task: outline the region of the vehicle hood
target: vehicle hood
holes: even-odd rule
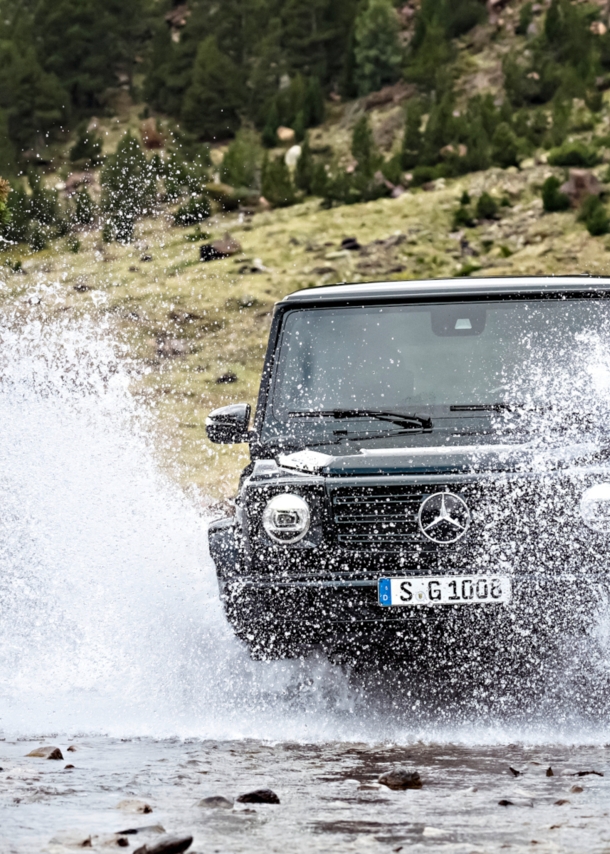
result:
[[[423,474],[545,471],[578,465],[588,466],[605,462],[606,450],[593,443],[578,443],[550,446],[537,443],[523,444],[489,445],[457,445],[372,449],[361,449],[357,452],[344,455],[331,455],[312,450],[306,450],[278,456],[277,462],[282,468],[333,476],[346,476],[392,474]]]

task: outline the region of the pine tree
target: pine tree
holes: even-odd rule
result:
[[[37,141],[56,128],[66,124],[69,116],[67,95],[54,75],[45,72],[38,61],[34,48],[17,42],[2,41],[0,45],[0,108],[4,113],[10,139],[20,152],[36,145]]]
[[[7,203],[9,195],[11,189],[8,181],[0,177],[0,229],[7,225],[10,220],[10,212]]]
[[[269,110],[262,134],[262,138],[263,144],[270,149],[278,144],[277,129],[280,125],[276,101],[274,99]]]
[[[314,178],[315,165],[309,143],[309,139],[305,135],[301,148],[301,154],[296,165],[294,177],[294,182],[297,188],[307,194],[312,193]]]
[[[88,191],[86,189],[81,191],[76,195],[75,204],[74,221],[80,225],[88,225],[92,224],[95,218],[95,206]]]
[[[182,118],[187,129],[202,139],[223,139],[234,135],[240,124],[239,111],[243,104],[240,75],[239,70],[230,58],[219,50],[215,37],[210,35],[199,46],[193,70],[192,82],[185,94],[182,109]]]
[[[518,165],[519,152],[518,141],[514,133],[510,127],[506,122],[502,122],[497,128],[492,139],[492,157],[493,161],[503,168]]]
[[[151,213],[156,191],[155,181],[140,145],[128,132],[120,142],[114,155],[103,169],[101,178],[102,190],[102,206],[106,219],[106,239],[111,238],[126,243],[132,241],[135,224],[138,218]]]
[[[394,8],[390,0],[368,0],[368,4],[358,15],[355,25],[355,78],[359,94],[365,95],[399,79],[402,59],[402,51],[398,35],[398,24]]]
[[[407,104],[405,120],[405,130],[402,147],[402,165],[405,170],[413,169],[418,163],[421,152],[423,139],[422,140],[421,126],[423,114],[423,108],[421,102],[417,99],[411,99]]]
[[[90,166],[98,166],[102,161],[103,140],[93,132],[85,132],[80,135],[70,150],[70,158],[71,162],[76,162],[81,161]]]
[[[223,159],[220,172],[222,181],[234,187],[255,189],[258,185],[260,176],[260,166],[262,158],[262,150],[256,133],[247,129],[242,129],[237,134],[235,139],[230,145]]]
[[[269,203],[275,207],[284,207],[293,204],[295,200],[295,195],[289,170],[282,155],[271,159],[266,157],[263,165],[262,178],[262,195],[266,198]]]
[[[313,127],[319,125],[324,121],[325,113],[325,107],[324,98],[319,78],[315,76],[309,79],[305,98],[304,119],[307,127]]]
[[[374,143],[373,136],[369,121],[367,116],[363,115],[355,124],[352,135],[351,152],[354,157],[358,162],[358,171],[363,175],[370,177],[373,173],[378,164],[379,157]]]

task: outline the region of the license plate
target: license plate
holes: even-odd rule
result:
[[[378,579],[378,600],[380,605],[385,606],[448,605],[457,604],[495,604],[508,603],[511,598],[511,579],[505,576],[446,576],[387,578]]]

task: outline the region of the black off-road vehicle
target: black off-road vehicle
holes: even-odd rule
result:
[[[276,306],[252,431],[248,404],[231,405],[212,412],[206,428],[211,442],[249,442],[252,461],[242,473],[235,517],[210,524],[209,543],[228,620],[256,657],[292,656],[317,643],[336,650],[349,638],[364,649],[372,638],[413,653],[424,635],[493,639],[523,635],[544,638],[592,625],[607,589],[610,530],[610,423],[606,401],[610,394],[610,280],[583,278],[519,278],[406,282],[332,286],[290,294]]]

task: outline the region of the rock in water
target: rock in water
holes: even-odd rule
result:
[[[152,813],[152,807],[145,802],[137,799],[126,799],[117,804],[117,809],[127,812],[145,814]]]
[[[271,789],[261,789],[240,795],[236,800],[241,803],[272,804],[280,804],[279,798]]]
[[[136,849],[133,854],[181,854],[189,848],[192,843],[193,837],[189,835],[180,836],[172,835],[166,835],[153,843],[148,843]]]
[[[198,806],[208,808],[217,809],[215,808],[230,809],[233,807],[233,801],[221,795],[215,795],[204,798],[198,802]]]
[[[378,778],[378,782],[393,790],[420,789],[423,785],[418,771],[411,771],[403,769],[395,769],[384,773]]]
[[[59,748],[51,746],[43,746],[33,750],[27,754],[27,757],[32,757],[56,760],[63,760],[63,756]]]

